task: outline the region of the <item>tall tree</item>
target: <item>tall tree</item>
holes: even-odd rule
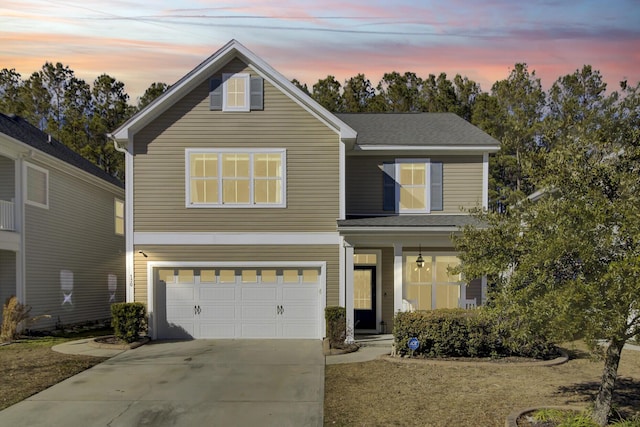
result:
[[[89,118],[91,114],[91,92],[90,87],[84,80],[72,77],[67,83],[62,106],[64,115],[59,133],[59,140],[75,151],[80,153],[84,147],[89,144]]]
[[[5,69],[0,70],[0,112],[7,114],[21,114],[23,108],[21,105],[21,97],[20,99],[21,88],[23,84],[21,75],[14,70],[16,69]]]
[[[368,112],[370,109],[370,105],[375,95],[375,91],[369,79],[366,78],[364,74],[359,74],[345,81],[343,88],[343,93],[344,111],[352,113],[361,112]]]
[[[376,111],[391,112],[416,112],[422,110],[422,93],[423,80],[412,72],[406,72],[403,74],[393,71],[394,72],[384,74],[376,89],[378,93],[375,98],[375,107]]]
[[[446,73],[440,73],[437,78],[432,74],[425,80],[423,89],[424,97],[424,111],[431,112],[450,112],[454,110],[458,103],[456,93],[452,82],[447,79]]]
[[[68,66],[64,66],[59,62],[54,65],[47,61],[43,66],[41,72],[43,87],[49,92],[50,105],[50,109],[47,120],[47,125],[46,129],[48,133],[59,139],[62,126],[63,128],[64,114],[64,99],[70,80],[74,77],[74,73]]]
[[[515,173],[497,177],[495,181],[499,187],[493,190],[499,193],[506,193],[513,192],[529,194],[535,189],[524,172],[525,166],[529,163],[535,163],[541,147],[541,124],[546,103],[546,94],[542,89],[540,80],[535,75],[535,71],[530,73],[526,64],[520,63],[514,67],[507,79],[496,82],[493,86],[491,92],[502,112],[499,123],[493,128],[497,133],[492,135],[502,142],[501,150],[494,158],[500,169],[511,169]]]
[[[48,122],[51,112],[51,95],[45,85],[43,73],[42,71],[32,73],[30,77],[26,80],[20,88],[20,98],[21,116],[38,128],[43,131],[47,129]]]
[[[581,336],[594,346],[601,339],[606,340],[603,373],[593,412],[594,420],[600,425],[607,425],[622,349],[625,343],[640,332],[640,217],[637,212],[640,201],[640,85],[626,90],[622,98],[615,93],[603,100],[600,112],[588,118],[589,126],[576,126],[574,133],[558,132],[544,163],[526,171],[535,187],[546,189],[545,195],[534,202],[523,196],[504,213],[485,213],[479,215],[489,225],[483,229],[467,227],[455,240],[462,262],[461,270],[468,277],[490,276],[496,285],[490,296],[494,309],[503,315],[517,317],[525,330],[541,331],[559,342]],[[597,134],[589,130],[599,126],[604,131]],[[570,126],[576,122],[575,118],[567,122]]]
[[[142,96],[138,100],[137,110],[140,111],[169,89],[169,85],[165,83],[159,82],[154,82],[147,88]]]
[[[93,82],[92,95],[92,111],[89,123],[90,143],[82,150],[82,154],[107,172],[114,175],[123,176],[123,159],[107,139],[107,133],[115,129],[132,115],[136,109],[128,104],[129,97],[124,90],[124,83],[123,83],[106,74],[102,74]]]
[[[311,95],[309,91],[306,83],[302,83],[295,78],[290,82],[294,85],[308,95]]]
[[[457,74],[454,78],[454,88],[457,100],[457,104],[453,112],[471,123],[472,118],[473,108],[477,98],[482,93],[479,85],[474,81]]]
[[[325,79],[320,79],[313,87],[312,98],[326,109],[332,112],[341,112],[343,109],[342,105],[341,84],[332,75],[328,75]]]

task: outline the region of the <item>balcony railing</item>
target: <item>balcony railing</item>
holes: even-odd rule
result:
[[[15,211],[13,202],[9,201],[0,200],[0,230],[11,231],[15,231],[15,222],[14,213]]]

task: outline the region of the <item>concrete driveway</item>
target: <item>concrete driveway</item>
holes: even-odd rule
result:
[[[325,361],[320,340],[196,340],[176,342],[153,342],[139,348],[125,352],[0,412],[0,426],[59,426],[72,427],[107,426],[111,427],[154,426],[321,426],[323,422],[324,372]]]

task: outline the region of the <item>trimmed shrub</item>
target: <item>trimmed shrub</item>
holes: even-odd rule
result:
[[[408,312],[396,313],[393,332],[397,355],[401,356],[410,355],[432,358],[447,357],[492,357],[519,356],[545,359],[556,356],[557,352],[553,344],[541,337],[523,333],[515,334],[511,323],[494,317],[483,310],[439,309],[430,311]],[[411,338],[417,338],[420,346],[412,353],[407,344]]]
[[[325,308],[325,313],[327,337],[332,348],[340,348],[344,345],[346,338],[346,310],[344,307],[336,306],[330,306]]]
[[[147,322],[146,315],[146,309],[143,303],[115,303],[111,305],[112,323],[115,336],[119,339],[129,343],[136,341],[142,333],[146,331]]]

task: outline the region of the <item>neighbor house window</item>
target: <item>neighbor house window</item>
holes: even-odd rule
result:
[[[394,163],[383,163],[383,209],[400,213],[426,213],[443,210],[443,187],[442,183],[443,171],[442,162],[432,162],[428,159],[397,159]]]
[[[125,231],[125,219],[124,214],[125,210],[124,205],[124,201],[115,198],[114,206],[115,226],[115,234],[120,235],[124,235]]]
[[[28,204],[48,209],[49,199],[48,187],[49,175],[47,170],[25,162],[26,180],[26,189],[25,200]]]
[[[286,152],[282,149],[243,150],[226,150],[220,149],[202,150],[186,149],[186,168],[187,172],[186,181],[187,207],[285,207],[285,188]]]
[[[215,111],[238,112],[248,112],[254,110],[263,110],[264,106],[264,81],[262,77],[258,76],[252,76],[247,73],[226,73],[221,76],[215,77],[210,80],[210,110]]]

